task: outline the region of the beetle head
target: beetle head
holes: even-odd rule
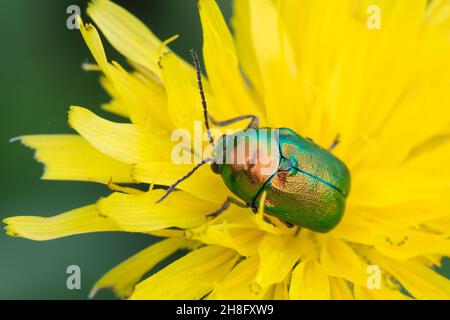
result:
[[[229,169],[225,171],[232,171],[236,173],[243,170],[257,180],[264,179],[277,171],[280,157],[277,136],[268,129],[247,129],[228,135],[221,136],[216,142],[214,162],[211,167],[213,172],[224,175],[224,167]]]

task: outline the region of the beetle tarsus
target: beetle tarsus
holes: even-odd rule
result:
[[[215,120],[212,116],[209,115],[209,119],[212,124],[221,127],[227,126],[237,122],[245,120],[250,119],[250,121],[246,128],[248,129],[251,128],[255,128],[255,129],[259,127],[259,117],[258,117],[254,115],[245,115],[233,118],[227,120],[219,121]]]
[[[285,227],[292,228],[294,227],[294,225],[286,221],[283,221],[283,223],[287,226]]]
[[[244,203],[232,197],[228,197],[227,199],[218,210],[212,213],[207,215],[208,216],[212,217],[216,217],[220,215],[222,213],[229,208],[230,204],[234,204],[242,208],[248,208],[252,204]]]
[[[333,151],[340,142],[340,136],[338,133],[334,140],[332,144],[328,149],[329,152]]]
[[[230,203],[228,200],[224,202],[220,208],[216,211],[207,215],[209,217],[214,217],[214,218],[218,216],[222,213],[229,208],[230,204]]]

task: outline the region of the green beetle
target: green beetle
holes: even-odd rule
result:
[[[219,122],[208,116],[206,102],[203,91],[198,56],[192,52],[197,72],[198,82],[210,143],[215,146],[215,157],[203,160],[188,173],[172,185],[158,202],[162,201],[183,181],[193,174],[203,164],[211,162],[213,172],[220,174],[225,184],[240,200],[229,197],[213,215],[218,215],[228,208],[231,203],[239,206],[252,208],[256,212],[263,194],[265,192],[264,212],[277,217],[290,226],[296,225],[318,232],[328,232],[338,224],[344,213],[346,199],[350,190],[350,173],[345,164],[330,152],[338,144],[337,138],[328,150],[317,145],[310,139],[302,137],[289,128],[272,129],[268,128],[259,128],[257,116],[247,115]],[[250,122],[246,129],[231,135],[223,135],[215,145],[209,131],[209,121],[218,126],[225,126],[250,118]]]

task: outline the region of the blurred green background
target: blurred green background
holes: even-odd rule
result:
[[[109,99],[98,83],[98,73],[88,73],[81,70],[81,63],[93,61],[78,30],[67,30],[66,25],[67,14],[66,10],[69,5],[79,5],[86,20],[84,12],[87,1],[48,0],[42,1],[16,0],[12,1],[0,1],[0,20],[3,26],[0,30],[1,45],[0,58],[2,69],[0,76],[0,152],[0,195],[0,218],[17,215],[34,215],[49,216],[92,203],[110,192],[104,185],[80,182],[43,181],[39,179],[42,173],[42,165],[34,161],[32,151],[17,143],[8,143],[10,138],[25,134],[44,133],[72,133],[67,124],[67,107],[72,104],[88,107],[102,116],[99,105]],[[18,238],[10,238],[0,231],[0,299],[85,299],[94,282],[113,266],[152,243],[155,239],[144,235],[120,233],[104,233],[80,235],[47,242],[36,242]],[[171,45],[172,49],[189,60],[189,49],[201,50],[201,30],[197,11],[196,0],[161,0],[123,1],[115,0],[140,18],[163,40],[180,33],[180,38]],[[82,290],[67,290],[66,285],[66,268],[73,264],[80,266],[82,278]],[[231,12],[231,0],[218,1],[228,20]],[[115,298],[108,290],[102,290],[96,298]],[[120,57],[109,47],[107,49],[109,58],[121,61]],[[445,273],[450,275],[450,267],[446,262]]]

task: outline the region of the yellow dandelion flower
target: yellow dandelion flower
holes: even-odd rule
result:
[[[22,136],[24,145],[36,149],[36,159],[45,164],[44,179],[88,181],[107,184],[114,192],[96,203],[49,218],[26,216],[6,218],[7,234],[35,240],[48,240],[82,233],[112,231],[138,232],[165,238],[113,268],[96,283],[92,293],[109,286],[121,297],[135,299],[401,299],[450,299],[450,281],[433,270],[450,252],[450,143],[450,2],[445,0],[360,0],[235,0],[231,33],[214,0],[199,0],[199,9],[203,30],[205,71],[204,84],[209,110],[215,119],[227,119],[246,114],[258,114],[262,126],[290,128],[322,146],[328,146],[338,132],[342,140],[334,152],[348,167],[352,176],[352,190],[348,198],[345,215],[337,227],[328,233],[292,229],[275,219],[234,206],[215,218],[209,217],[231,193],[220,178],[204,165],[163,202],[155,203],[166,191],[151,187],[145,192],[132,187],[122,187],[120,183],[170,186],[196,165],[173,163],[171,156],[175,144],[170,134],[179,127],[194,135],[193,121],[203,119],[195,69],[167,48],[168,41],[162,42],[130,13],[108,0],[93,0],[86,11],[114,48],[126,57],[134,70],[129,71],[116,62],[107,59],[99,34],[93,25],[80,23],[81,32],[99,68],[103,74],[101,82],[113,99],[102,108],[131,120],[125,123],[111,122],[82,107],[71,106],[68,124],[79,134]],[[181,248],[190,252],[146,279],[144,275],[163,259]]]

